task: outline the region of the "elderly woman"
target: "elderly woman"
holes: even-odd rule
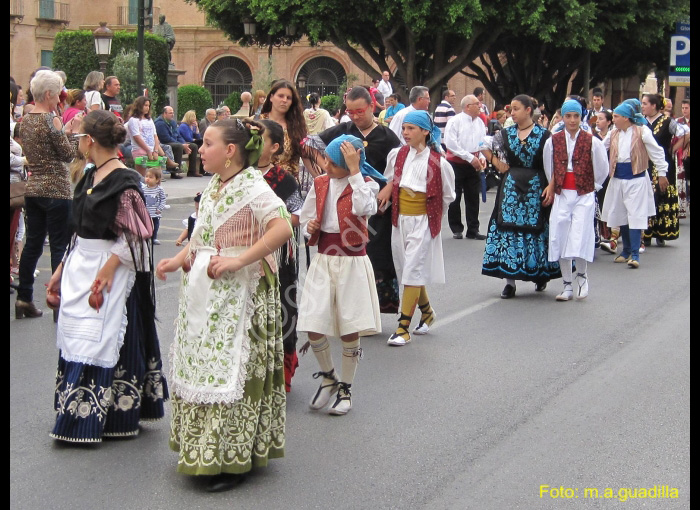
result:
[[[19,267],[19,284],[15,309],[16,318],[41,316],[42,312],[33,303],[34,272],[38,261],[43,252],[43,243],[48,231],[50,246],[52,272],[58,267],[64,255],[71,233],[71,203],[72,195],[67,164],[75,156],[75,149],[64,132],[61,120],[55,113],[62,85],[60,77],[55,72],[42,70],[38,72],[29,84],[35,103],[34,109],[23,118],[22,134],[25,153],[29,155],[28,168],[28,179],[25,197],[26,225],[26,241]]]

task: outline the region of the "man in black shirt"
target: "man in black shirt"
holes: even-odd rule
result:
[[[318,135],[325,145],[341,135],[353,135],[363,140],[367,162],[382,174],[385,173],[387,157],[391,150],[400,146],[400,141],[394,132],[386,126],[376,123],[372,106],[373,102],[369,92],[366,88],[359,86],[351,89],[346,96],[346,114],[351,118],[351,122],[345,122],[324,131]],[[391,250],[391,208],[369,218],[369,226],[370,240],[366,250],[374,268],[381,313],[397,313],[399,304],[398,285]],[[380,186],[384,187],[383,181]]]
[[[105,106],[105,109],[111,111],[121,119],[123,119],[123,108],[120,101],[117,97],[120,92],[120,82],[116,76],[110,76],[105,79],[105,89],[101,96]]]

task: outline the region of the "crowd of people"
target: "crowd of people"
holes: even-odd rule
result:
[[[208,491],[223,491],[238,485],[248,471],[284,455],[286,400],[298,362],[298,333],[305,333],[320,370],[312,376],[321,381],[308,406],[339,416],[352,410],[352,388],[362,351],[361,336],[381,334],[381,313],[398,314],[398,323],[386,343],[397,348],[430,331],[438,316],[429,299],[428,286],[446,283],[441,230],[445,215],[453,238],[485,241],[482,274],[506,280],[500,298],[515,298],[517,281],[531,282],[542,293],[551,279],[563,279],[556,301],[582,300],[589,295],[589,268],[597,246],[616,255],[614,261],[638,269],[641,252],[653,237],[659,246],[679,237],[679,217],[689,202],[689,99],[683,102],[683,118],[673,119],[666,112],[667,100],[653,93],[624,101],[613,110],[604,109],[602,92],[594,91],[592,105],[579,96],[569,96],[550,123],[532,97],[518,94],[507,107],[489,113],[481,87],[460,99],[448,88],[431,116],[429,88],[413,86],[404,107],[387,71],[369,87],[350,87],[343,98],[342,115],[319,108],[319,96],[311,93],[306,110],[294,84],[282,78],[268,92],[242,93],[243,107],[233,115],[227,106],[207,110],[202,120],[189,110],[178,125],[170,105],[153,121],[150,98],[142,96],[123,108],[119,100],[119,78],[92,71],[81,90],[64,90],[65,76],[45,68],[33,73],[25,102],[12,78],[10,86],[11,275],[18,275],[15,318],[43,316],[33,296],[36,267],[48,234],[52,270],[45,301],[54,311],[59,355],[54,404],[56,420],[50,436],[66,442],[99,442],[104,437],[137,435],[139,421],[163,418],[165,400],[171,400],[170,448],[178,453],[177,470],[185,474],[209,476]],[[147,163],[164,157],[171,178],[176,178],[186,162],[188,175],[211,177],[176,244],[183,247],[175,256],[154,261],[154,247],[165,202],[161,168]],[[181,272],[181,291],[167,378],[164,372],[155,323],[155,279]],[[485,199],[489,171],[498,185],[493,212],[483,233],[479,219],[479,202]],[[301,245],[305,245],[308,270],[299,297],[297,291]],[[12,185],[25,183],[23,207],[12,207]],[[332,337],[341,339],[340,367],[333,362]],[[18,238],[27,238],[17,257]],[[417,325],[410,329],[418,307]]]

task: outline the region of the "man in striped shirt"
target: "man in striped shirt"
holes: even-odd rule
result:
[[[439,127],[442,135],[442,140],[441,140],[443,149],[445,149],[444,138],[445,128],[449,119],[454,116],[456,112],[453,107],[456,99],[456,95],[454,91],[449,89],[444,91],[442,102],[436,107],[433,118],[435,125]]]

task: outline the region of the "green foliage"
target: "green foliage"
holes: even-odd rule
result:
[[[342,96],[334,95],[325,95],[321,99],[320,107],[326,110],[332,114],[335,110],[340,108],[342,104]]]
[[[112,74],[119,78],[121,87],[120,98],[122,104],[127,105],[132,103],[138,96],[142,95],[142,91],[137,81],[137,77],[133,70],[137,68],[138,53],[134,50],[126,50],[126,48],[122,48],[112,61]],[[145,51],[144,66],[144,79],[146,87],[151,91],[155,92],[154,79],[149,62],[148,53]],[[154,104],[158,102],[154,94],[150,93]]]
[[[329,41],[345,52],[358,68],[371,76],[378,75],[385,69],[395,69],[396,82],[408,88],[420,84],[430,87],[433,96],[437,97],[441,86],[504,39],[516,38],[521,49],[539,49],[539,43],[547,43],[556,48],[570,48],[599,52],[612,43],[621,48],[623,54],[658,45],[669,46],[665,35],[670,23],[689,16],[690,2],[686,0],[415,0],[410,1],[380,0],[304,0],[187,0],[196,3],[207,15],[208,22],[226,32],[231,40],[246,44],[242,20],[248,18],[257,22],[257,35],[283,36],[287,26],[295,25],[297,37],[307,35],[312,42]],[[535,66],[545,61],[534,56]]]
[[[181,118],[188,110],[195,110],[198,119],[204,118],[206,110],[213,107],[213,100],[210,92],[204,87],[197,85],[186,85],[178,88],[178,113]]]
[[[85,77],[91,71],[99,69],[99,62],[94,50],[94,39],[91,31],[84,30],[64,31],[58,33],[55,38],[53,52],[53,60],[55,68],[66,72],[68,79],[66,84],[67,88],[82,88]],[[149,92],[154,104],[154,111],[160,111],[164,105],[167,92],[167,74],[169,67],[168,45],[163,38],[146,32],[144,36],[144,48],[152,74],[153,84]],[[125,70],[126,74],[120,75],[113,71],[114,62],[116,57],[121,54],[121,50],[135,51],[137,44],[137,32],[116,31],[112,41],[112,52],[107,64],[106,75],[115,75],[122,81],[127,82],[131,80],[136,81],[137,67]]]
[[[236,114],[240,109],[242,105],[242,102],[240,97],[241,93],[236,91],[234,91],[223,101],[223,105],[228,106],[230,110],[232,115]]]

